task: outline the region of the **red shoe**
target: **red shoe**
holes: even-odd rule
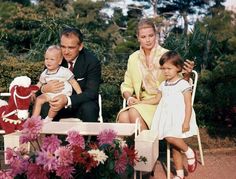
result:
[[[187,160],[195,159],[195,162],[194,163],[190,165],[189,163],[188,166],[188,171],[191,173],[195,171],[197,167],[197,156],[195,151],[193,149],[194,155],[194,157],[192,158],[187,158]]]

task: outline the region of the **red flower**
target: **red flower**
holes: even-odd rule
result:
[[[95,168],[97,165],[97,161],[95,161],[91,155],[85,150],[78,146],[72,146],[73,161],[77,164],[83,166],[85,168],[86,172],[88,172],[92,169],[90,168]]]
[[[135,163],[136,162],[138,161],[138,157],[137,150],[136,152],[133,146],[129,148],[130,147],[126,146],[122,149],[126,152],[127,155],[128,163],[133,166]]]

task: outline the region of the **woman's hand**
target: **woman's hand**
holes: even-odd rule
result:
[[[46,85],[45,83],[41,89],[41,92],[44,93],[57,93],[61,92],[64,88],[64,83],[61,81],[56,80],[52,80],[48,82],[47,83]]]
[[[139,103],[139,100],[137,98],[130,96],[127,100],[127,105],[130,106],[134,105],[135,104]]]

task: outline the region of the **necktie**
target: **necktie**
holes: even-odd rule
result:
[[[73,62],[69,62],[69,69],[72,73],[73,71]]]

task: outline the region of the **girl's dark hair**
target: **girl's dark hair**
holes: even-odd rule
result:
[[[159,63],[161,66],[168,61],[169,61],[174,65],[179,68],[180,68],[180,72],[181,71],[184,65],[184,61],[177,52],[173,51],[169,51],[165,53],[161,56]]]
[[[79,29],[77,28],[65,28],[61,33],[60,37],[65,36],[69,37],[71,34],[72,34],[78,37],[78,38],[81,44],[83,41],[83,35]]]

